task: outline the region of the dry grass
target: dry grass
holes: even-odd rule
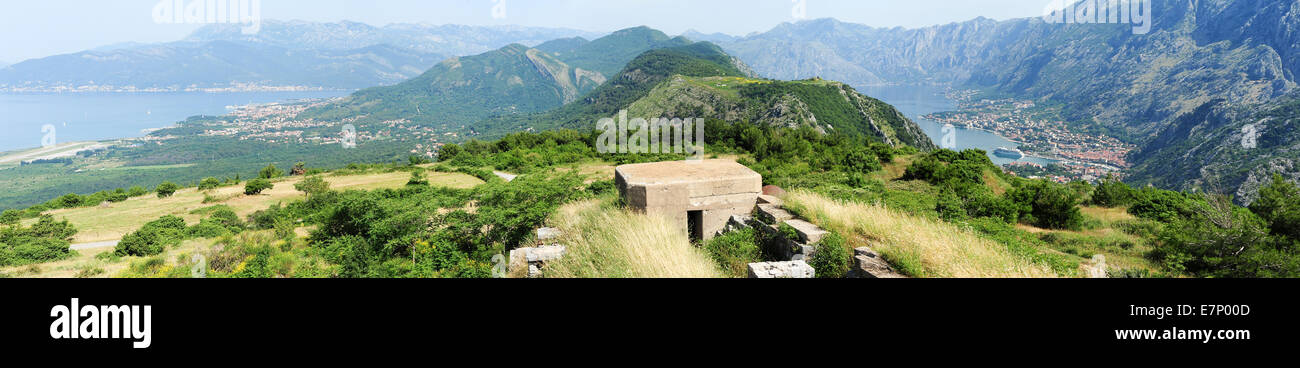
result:
[[[302,178],[294,177],[276,181],[274,188],[255,196],[243,195],[243,185],[218,188],[205,193],[193,188],[181,189],[171,197],[161,199],[151,195],[102,206],[58,210],[47,212],[57,219],[67,219],[80,230],[72,242],[76,244],[116,240],[149,222],[165,215],[175,215],[183,218],[190,224],[196,223],[203,216],[189,213],[194,210],[220,204],[230,206],[239,216],[246,216],[280,202],[288,202],[304,198],[294,187]],[[410,179],[410,173],[404,172],[340,176],[329,176],[325,178],[334,190],[370,190],[384,188],[400,188]],[[459,188],[471,188],[484,182],[466,174],[430,172],[426,173],[432,185]],[[217,202],[203,204],[205,195],[221,199]]]
[[[590,200],[565,205],[554,216],[556,224],[565,234],[560,242],[568,247],[568,254],[562,259],[546,266],[545,277],[574,278],[717,278],[724,277],[713,261],[701,250],[692,245],[687,234],[668,218],[630,213],[612,205],[610,200]]]
[[[914,216],[878,205],[836,201],[808,191],[795,191],[786,196],[786,205],[821,226],[838,232],[846,236],[853,247],[869,246],[883,255],[893,264],[909,275],[923,277],[986,278],[1038,278],[1059,277],[1048,266],[1034,263],[1013,254],[1002,245],[979,236],[971,231],[944,222]]]
[[[115,247],[102,247],[98,248],[77,251],[78,255],[68,259],[29,266],[19,266],[0,269],[2,273],[15,277],[30,278],[110,278],[115,277],[129,266],[132,261],[149,257],[121,257],[114,261],[108,261],[95,258],[102,253],[112,253]],[[189,254],[208,249],[215,243],[215,239],[191,239],[183,242],[177,246],[166,248],[161,256],[170,260],[178,255]],[[94,272],[86,272],[89,270],[97,270]]]

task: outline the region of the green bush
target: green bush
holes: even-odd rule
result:
[[[816,276],[820,278],[841,278],[846,277],[848,272],[852,265],[852,251],[847,247],[845,239],[837,233],[832,232],[828,234],[817,244],[815,253],[809,263],[813,267],[816,272]]]
[[[13,209],[3,210],[3,213],[0,213],[0,224],[7,225],[14,225],[19,223],[22,219],[21,212]]]
[[[716,237],[705,243],[704,248],[713,259],[727,275],[734,277],[746,277],[748,273],[748,264],[762,261],[762,254],[759,240],[754,229],[745,229],[732,232]]]
[[[119,256],[150,256],[162,253],[167,246],[178,244],[184,239],[187,233],[187,228],[184,220],[176,216],[168,215],[147,223],[138,230],[125,236],[118,244],[114,253]]]
[[[246,183],[244,191],[245,195],[257,195],[268,189],[272,189],[274,186],[269,180],[260,178],[256,179],[250,180]]]
[[[209,177],[203,179],[199,184],[197,188],[200,190],[209,190],[218,188],[222,184],[219,180],[214,177]]]
[[[172,196],[178,189],[179,191],[179,186],[169,181],[167,181],[158,185],[155,190],[157,194],[158,198],[164,198]]]
[[[283,176],[284,174],[283,170],[278,169],[274,164],[270,164],[259,171],[259,179],[271,179]]]

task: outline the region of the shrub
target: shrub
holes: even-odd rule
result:
[[[283,170],[278,169],[274,164],[270,164],[264,168],[259,171],[259,178],[264,179],[271,179],[279,177],[284,175]]]
[[[835,232],[831,232],[820,241],[816,247],[816,251],[811,259],[810,264],[816,272],[816,276],[820,278],[841,278],[846,276],[851,266],[852,258],[852,253],[846,245],[845,239]]]
[[[155,190],[157,194],[158,198],[164,198],[172,196],[178,189],[179,191],[179,186],[169,181],[167,181],[158,185],[158,186]]]
[[[1084,218],[1078,207],[1079,200],[1077,194],[1064,186],[1043,180],[1037,180],[1022,185],[1008,193],[1008,198],[1016,203],[1022,218],[1036,226],[1052,229],[1078,230],[1083,227]]]
[[[0,213],[0,224],[7,225],[13,225],[18,224],[21,220],[21,212],[17,210],[12,209],[8,209]]]
[[[1275,174],[1271,183],[1259,189],[1259,198],[1248,208],[1267,223],[1271,233],[1276,235],[1288,237],[1293,240],[1300,240],[1300,191],[1295,184],[1287,181],[1280,175]]]
[[[213,177],[209,177],[204,179],[199,183],[198,188],[200,190],[209,190],[218,188],[222,184],[219,180]]]
[[[424,170],[416,170],[411,173],[411,177],[406,184],[406,186],[413,186],[426,187],[430,185],[430,183],[424,174]]]
[[[177,244],[184,239],[187,230],[184,220],[176,216],[168,215],[147,223],[138,230],[125,236],[118,244],[114,252],[117,256],[149,256],[162,253],[167,246]]]
[[[1111,208],[1130,205],[1134,200],[1135,195],[1134,191],[1130,186],[1111,177],[1109,177],[1098,185],[1092,194],[1090,202],[1094,205]]]
[[[143,196],[149,193],[148,190],[141,186],[132,186],[127,193],[129,197],[136,197]]]
[[[704,248],[725,273],[733,277],[747,277],[749,263],[761,262],[762,253],[758,238],[754,229],[744,229],[739,231],[732,232],[713,238],[705,244]]]
[[[256,179],[250,180],[246,183],[244,193],[247,195],[257,195],[268,189],[272,189],[274,186],[269,180],[258,178],[260,179]]]
[[[308,198],[330,191],[330,184],[317,175],[312,175],[295,184],[295,189],[302,192],[308,196]]]

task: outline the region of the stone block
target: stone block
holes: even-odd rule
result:
[[[861,247],[854,250],[854,265],[849,274],[849,278],[906,278],[895,270],[878,254],[869,248],[865,247]]]
[[[752,263],[748,265],[749,275],[750,278],[815,278],[815,272],[812,267],[802,260],[796,261],[778,262]]]
[[[794,218],[793,214],[786,211],[778,206],[769,204],[761,204],[757,206],[757,214],[763,222],[770,224],[777,224]]]
[[[828,232],[813,224],[806,221],[794,219],[784,221],[784,223],[794,228],[799,235],[802,243],[812,245],[817,243],[828,234]]]

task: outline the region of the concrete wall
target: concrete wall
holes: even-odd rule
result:
[[[676,220],[682,229],[688,229],[688,211],[703,211],[703,238],[709,239],[724,227],[732,215],[748,215],[757,204],[757,197],[761,193],[762,179],[760,175],[732,161],[718,160],[709,160],[701,163],[670,162],[619,166],[616,170],[616,184],[629,209],[649,214],[666,216]]]

